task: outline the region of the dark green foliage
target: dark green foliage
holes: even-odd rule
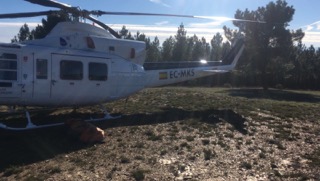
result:
[[[123,26],[121,30],[119,30],[121,31],[117,33],[119,34],[121,38],[125,39],[134,40],[134,38],[126,27],[127,26]]]
[[[204,160],[210,160],[212,158],[216,157],[216,152],[213,150],[208,149],[204,149],[203,151],[204,155]]]
[[[141,169],[134,171],[133,170],[131,174],[133,178],[137,181],[141,181],[144,180],[145,177],[144,173],[146,172],[143,170],[139,170]]]
[[[246,162],[242,162],[240,166],[241,168],[248,169],[246,170],[252,169],[252,165],[250,163]]]
[[[315,167],[316,167],[320,168],[320,148],[317,149],[312,152],[312,153],[304,155],[306,156],[304,157],[311,161],[309,164]]]
[[[187,135],[186,140],[190,142],[193,141],[194,141],[195,137],[193,136],[188,136]]]
[[[10,176],[11,175],[16,174],[22,171],[23,171],[21,167],[15,166],[11,166],[5,170],[3,175],[6,177]]]
[[[15,42],[21,42],[26,40],[39,39],[44,38],[59,22],[63,22],[71,19],[69,17],[67,14],[60,13],[62,14],[48,15],[46,19],[42,19],[42,25],[39,25],[33,30],[31,32],[27,24],[25,24],[21,27],[19,32],[17,36],[16,36],[10,41]]]
[[[147,57],[146,61],[155,62],[157,62],[161,60],[161,58],[160,43],[158,37],[156,37],[155,36],[154,41],[151,42],[149,48],[147,46]]]
[[[34,38],[33,37],[27,24],[24,24],[20,29],[18,34],[17,36],[13,36],[15,37],[10,41],[13,42],[21,42],[26,40],[30,40]]]
[[[163,140],[162,139],[162,135],[156,135],[153,131],[149,130],[150,131],[146,131],[145,133],[148,137],[148,140],[155,141]]]
[[[176,42],[173,48],[173,55],[172,60],[175,61],[185,61],[186,59],[187,41],[187,35],[186,37],[187,31],[185,29],[183,24],[181,24],[178,28],[177,34],[175,36],[175,40]]]
[[[245,11],[237,10],[234,18],[267,22],[265,23],[252,23],[234,22],[234,25],[238,27],[239,31],[233,31],[225,27],[224,26],[225,33],[229,35],[228,38],[233,39],[240,33],[245,34],[246,46],[247,51],[246,58],[247,62],[244,63],[251,72],[253,76],[257,77],[255,83],[266,88],[273,86],[284,81],[289,72],[293,67],[290,61],[290,53],[288,53],[293,51],[292,47],[294,42],[300,42],[304,35],[301,31],[291,32],[287,27],[292,19],[295,11],[293,7],[288,5],[286,1],[282,0],[278,0],[275,2],[271,2],[266,5],[266,7],[260,7],[255,11],[249,11],[247,8]]]
[[[209,145],[210,144],[210,140],[206,139],[204,139],[203,141],[202,139],[202,144],[205,145]]]
[[[127,164],[125,163],[130,163],[130,159],[124,156],[121,156],[120,159],[120,163]]]

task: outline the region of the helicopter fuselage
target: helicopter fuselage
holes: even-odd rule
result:
[[[145,57],[145,47],[144,43],[115,39],[103,34],[107,31],[102,31],[98,28],[88,24],[67,22],[59,24],[46,38],[39,40],[34,40],[18,44],[0,44],[0,105],[56,106],[76,106],[96,104],[100,103],[107,102],[131,95],[145,87],[144,78],[146,75],[142,64]]]
[[[92,11],[85,10],[52,0],[24,0],[32,3],[60,9],[60,11],[55,10],[31,12],[0,14],[0,19],[32,17],[47,15],[64,15],[71,16],[74,22],[59,22],[44,39],[30,40],[18,43],[0,43],[0,105],[20,106],[62,107],[69,106],[76,107],[100,104],[127,97],[145,88],[161,86],[185,81],[216,74],[232,71],[235,67],[244,49],[244,40],[240,37],[235,39],[229,52],[222,60],[210,61],[203,60],[183,61],[165,60],[161,62],[144,62],[146,58],[146,43],[141,41],[124,40],[114,29],[91,16],[112,15],[140,15],[194,18],[205,18],[195,16],[167,14],[120,12]],[[64,123],[51,123],[44,125],[37,125],[33,124],[28,110],[26,110],[27,123],[25,127],[12,127],[0,122],[0,129],[15,130],[23,130],[56,126]],[[105,111],[105,117],[87,120],[90,121],[100,121],[115,118]],[[82,18],[87,19],[99,26],[78,22]]]
[[[59,24],[43,39],[27,41],[19,44],[0,44],[0,105],[37,106],[54,106],[58,107],[67,106],[80,106],[104,103],[126,97],[148,87],[153,87],[171,84],[185,81],[215,74],[228,72],[234,69],[244,48],[244,44],[242,40],[237,41],[226,57],[222,61],[214,62],[177,62],[144,64],[146,53],[144,42],[126,40],[115,38],[103,29],[88,24],[76,22],[64,22]]]

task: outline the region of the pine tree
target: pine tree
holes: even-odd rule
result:
[[[173,61],[186,61],[186,57],[187,43],[186,31],[183,24],[181,24],[178,28],[177,34],[175,36],[175,41],[176,41],[174,45],[173,52]]]
[[[15,37],[11,40],[12,44],[14,42],[21,42],[26,40],[30,40],[33,39],[32,35],[29,28],[27,24],[24,24],[20,29],[18,35],[14,36]]]
[[[161,56],[163,61],[173,61],[173,48],[174,48],[176,43],[175,39],[171,36],[163,42],[162,47]]]
[[[293,41],[295,41],[303,36],[291,33],[287,28],[293,16],[295,11],[293,7],[288,5],[286,1],[282,0],[278,0],[275,2],[271,2],[264,7],[260,7],[255,11],[250,11],[247,9],[244,11],[237,10],[234,18],[241,19],[245,19],[264,22],[266,23],[254,23],[238,22],[234,21],[233,24],[239,28],[239,32],[233,32],[224,27],[225,33],[227,37],[233,34],[242,33],[246,36],[246,48],[249,53],[246,55],[249,55],[248,59],[250,62],[250,66],[253,66],[257,70],[256,75],[259,79],[259,83],[265,88],[267,88],[275,82],[270,81],[276,78],[273,76],[283,76],[276,73],[274,67],[270,65],[272,62],[277,61],[284,63],[289,60],[290,51],[292,51]],[[284,68],[283,71],[287,71]]]

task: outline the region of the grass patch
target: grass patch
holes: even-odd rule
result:
[[[43,174],[39,174],[41,175],[33,176],[35,175],[28,176],[24,179],[22,180],[25,181],[41,181],[45,180],[50,176],[46,176]]]
[[[262,152],[259,153],[259,158],[264,159],[266,158],[266,154]]]
[[[209,145],[210,144],[210,140],[206,139],[204,139],[203,141],[202,139],[202,144],[205,145]]]
[[[311,166],[320,168],[320,148],[318,148],[311,153],[304,156],[304,157],[312,162],[309,163],[310,165]]]
[[[167,154],[169,152],[166,150],[161,150],[160,153],[161,156],[163,156]]]
[[[187,136],[185,139],[189,142],[190,142],[194,141],[195,137],[196,136]]]
[[[3,176],[7,177],[21,172],[22,171],[23,171],[22,167],[16,166],[11,166],[5,170],[3,174]]]
[[[49,174],[52,174],[61,173],[62,169],[58,166],[52,166],[46,169]]]
[[[278,149],[282,150],[286,150],[286,148],[281,142],[281,141],[274,139],[269,139],[268,142],[269,144],[273,144],[277,146]]]
[[[82,167],[86,166],[87,164],[88,163],[81,158],[77,157],[71,157],[70,160],[72,162],[77,166]]]
[[[252,169],[252,167],[251,163],[247,162],[243,162],[240,164],[240,168],[243,168],[248,170]]]
[[[188,148],[186,149],[191,150],[191,146],[186,142],[182,142],[180,145],[181,148]]]
[[[217,143],[217,144],[221,146],[222,148],[227,149],[230,147],[225,143],[224,142],[223,140],[219,139]]]
[[[297,173],[286,174],[281,177],[286,178],[290,178],[296,180],[302,181],[306,181],[312,179],[306,174],[301,172],[297,172]]]
[[[158,141],[162,140],[162,137],[164,136],[160,135],[156,135],[153,131],[149,130],[145,132],[146,133],[144,134],[148,136],[148,140],[154,141]]]
[[[134,146],[136,148],[140,148],[138,149],[145,148],[145,143],[141,142],[137,142]]]
[[[145,158],[143,156],[139,155],[138,155],[134,157],[134,159],[139,160],[145,160]]]
[[[215,151],[213,150],[208,149],[204,149],[203,152],[204,156],[204,160],[211,160],[209,159],[213,158],[217,156]]]
[[[137,181],[141,181],[145,179],[145,174],[149,172],[150,171],[148,171],[141,169],[136,169],[138,170],[131,171],[131,176]]]
[[[130,163],[130,159],[124,156],[121,156],[120,159],[120,163],[125,164]]]

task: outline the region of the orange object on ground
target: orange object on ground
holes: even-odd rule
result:
[[[79,136],[80,141],[84,142],[85,143],[90,143],[101,142],[104,140],[105,136],[105,134],[103,130],[87,122],[86,121],[73,119],[74,120],[70,120],[66,121],[66,125],[70,128],[72,132]]]

